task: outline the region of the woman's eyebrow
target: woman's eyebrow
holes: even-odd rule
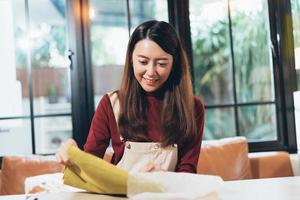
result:
[[[144,58],[149,59],[149,58],[143,55],[138,55],[136,56]]]
[[[168,61],[170,59],[163,57],[162,58],[158,58],[155,60],[167,60]]]
[[[170,60],[166,57],[158,57],[160,58],[156,58],[155,60]],[[151,59],[148,57],[140,54],[136,56],[141,57],[147,59]]]

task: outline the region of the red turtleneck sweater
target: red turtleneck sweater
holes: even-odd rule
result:
[[[121,159],[124,151],[124,143],[120,140],[120,136],[118,133],[116,121],[114,115],[110,101],[109,96],[106,94],[101,100],[95,113],[92,121],[88,137],[85,145],[84,146],[84,150],[99,157],[103,158],[105,152],[111,140],[112,147],[114,151],[114,154],[111,162],[116,165]],[[194,141],[193,145],[189,144],[178,144],[178,161],[176,171],[181,172],[185,172],[196,173],[197,164],[202,140],[204,123],[204,106],[199,98],[195,97],[195,115],[197,124],[199,128],[198,131],[200,136],[198,141]],[[160,127],[157,127],[159,117],[156,111],[159,107],[161,100],[157,96],[153,95],[147,96],[148,104],[148,135],[150,139],[154,142],[158,142],[162,135],[162,131]]]

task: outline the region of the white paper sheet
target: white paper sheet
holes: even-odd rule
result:
[[[223,186],[223,180],[218,176],[203,175],[186,173],[164,172],[152,172],[150,173],[142,173],[130,174],[128,181],[127,196],[131,199],[137,200],[150,199],[162,200],[173,199],[171,200],[178,199],[182,200],[185,199],[198,199],[202,197],[209,196],[214,193]]]

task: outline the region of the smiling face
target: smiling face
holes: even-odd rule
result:
[[[173,63],[173,56],[167,53],[156,43],[151,40],[147,39],[143,39],[136,44],[133,53],[132,57],[133,63],[133,69],[135,77],[143,89],[147,92],[154,92],[160,88],[164,84],[168,78],[172,69]]]

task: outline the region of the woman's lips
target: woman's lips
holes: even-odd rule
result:
[[[155,85],[155,83],[160,79],[156,78],[147,78],[143,77],[144,80],[147,85]]]

